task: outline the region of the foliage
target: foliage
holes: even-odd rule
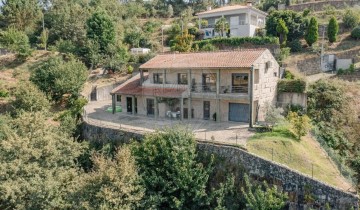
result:
[[[289,80],[285,79],[286,80],[282,79],[284,80],[279,80],[278,83],[277,89],[278,93],[286,92],[301,93],[305,92],[306,88],[306,83],[304,80],[300,79]]]
[[[43,111],[47,112],[49,110],[50,104],[46,97],[44,93],[39,90],[35,85],[29,82],[24,81],[19,84],[13,94],[14,98],[15,97],[11,104],[12,104],[13,108],[16,113],[19,113],[23,111],[27,112],[32,111],[32,112]]]
[[[0,89],[0,98],[5,98],[9,96],[9,92],[5,89]]]
[[[57,40],[55,44],[55,48],[58,52],[68,54],[75,54],[76,50],[76,47],[72,41],[68,40],[64,40],[60,39],[61,40]]]
[[[172,51],[186,52],[190,52],[191,50],[192,45],[194,37],[194,36],[189,34],[186,32],[181,35],[180,35],[175,38],[173,46],[171,48]]]
[[[302,45],[299,39],[296,39],[290,42],[287,42],[287,46],[290,48],[291,52],[301,52],[302,50]]]
[[[294,79],[295,79],[295,75],[291,72],[289,70],[285,70],[285,74],[284,78],[289,80]]]
[[[250,182],[249,179],[246,175],[244,178],[245,184],[245,188],[242,188],[242,191],[245,197],[246,202],[249,209],[256,210],[266,210],[270,209],[275,210],[281,210],[285,206],[287,198],[288,198],[286,194],[281,192],[278,192],[278,190],[276,186],[274,186],[270,188],[265,181],[262,185],[253,186]]]
[[[261,37],[265,37],[266,35],[266,30],[263,28],[257,28],[255,31],[255,35]]]
[[[39,47],[44,49],[47,50],[47,46],[49,35],[49,30],[45,28],[41,33],[41,35],[37,38],[39,39],[39,43],[38,45]]]
[[[330,21],[329,22],[327,31],[329,42],[332,43],[336,41],[336,38],[339,30],[339,26],[337,21],[335,17],[331,17]]]
[[[325,14],[328,15],[334,15],[336,14],[336,10],[335,12],[336,8],[335,7],[329,4],[323,6],[323,10],[325,10]]]
[[[35,113],[21,113],[17,119],[1,119],[0,134],[0,166],[1,170],[0,177],[0,209],[66,209],[69,203],[66,198],[73,188],[76,188],[75,178],[80,172],[74,160],[81,155],[84,150],[84,146],[78,143],[64,133],[56,126],[51,125],[42,113],[37,112]]]
[[[207,204],[207,198],[206,185],[208,181],[208,171],[200,164],[196,162],[196,145],[194,137],[192,133],[182,128],[175,129],[166,129],[162,131],[158,131],[146,135],[142,144],[133,146],[133,153],[143,180],[143,184],[146,188],[145,195],[146,200],[144,204],[144,208],[161,209],[191,209],[205,207]]]
[[[282,49],[281,47],[280,53],[277,57],[277,61],[280,63],[282,63],[290,54],[291,49],[288,47],[283,47]]]
[[[279,41],[281,46],[285,46],[287,38],[287,33],[288,35],[289,31],[283,19],[279,19],[278,22],[277,26],[276,27],[276,31],[279,35]]]
[[[228,32],[230,28],[229,24],[226,19],[225,17],[222,17],[218,19],[215,24],[215,29],[214,27],[215,32],[219,33],[221,37],[224,37],[225,33],[227,33]]]
[[[130,150],[127,146],[123,146],[117,149],[114,159],[107,157],[102,154],[93,154],[91,158],[94,164],[93,169],[90,173],[85,174],[77,180],[78,186],[76,190],[73,194],[73,208],[96,209],[134,209],[139,206],[141,200],[144,194],[144,188],[140,184],[140,177],[138,173],[134,158],[131,154]]]
[[[270,10],[270,8],[277,8],[278,6],[278,4],[282,3],[282,0],[265,0],[262,5],[262,10],[265,11],[265,12]]]
[[[31,55],[32,51],[30,47],[28,36],[25,33],[14,28],[10,28],[5,31],[1,32],[0,37],[0,45],[5,48],[12,52],[16,53],[17,58],[20,60],[25,60],[27,57]]]
[[[178,36],[182,34],[181,27],[178,23],[175,23],[171,25],[171,26],[166,32],[168,36],[168,42],[175,39]]]
[[[307,17],[311,12],[311,10],[309,9],[305,9],[302,14],[303,17]]]
[[[357,26],[359,26],[358,25],[360,21],[360,15],[355,11],[351,9],[346,9],[343,15],[342,19],[344,24],[347,28],[351,29]]]
[[[292,129],[298,140],[300,140],[302,136],[305,136],[309,131],[311,127],[310,120],[310,118],[306,115],[299,115],[297,114],[299,113],[290,111],[287,116],[287,118],[289,121]]]
[[[351,37],[357,40],[360,39],[360,25],[359,27],[355,27],[352,31],[351,33]]]
[[[87,70],[83,63],[71,57],[66,61],[59,57],[52,57],[45,61],[38,66],[34,68],[31,74],[30,80],[39,87],[40,90],[44,92],[54,100],[59,102],[65,94],[69,94],[71,96],[77,96],[81,90],[87,78]]]
[[[310,20],[309,27],[308,25],[307,31],[305,37],[305,39],[308,45],[311,46],[318,40],[318,23],[316,18],[314,17],[313,16]]]
[[[284,119],[284,118],[282,115],[283,111],[285,111],[281,108],[278,108],[273,105],[269,104],[271,103],[266,103],[265,106],[266,111],[265,114],[265,121],[267,125],[267,127],[273,127],[281,123]]]
[[[222,45],[225,46],[230,46],[234,47],[239,46],[246,44],[260,45],[275,44],[273,45],[279,44],[279,39],[274,37],[237,37],[223,38],[219,37],[219,38],[208,39],[199,41],[195,41],[193,47],[194,49],[194,45],[197,44],[200,49],[205,45],[209,43],[216,46]]]
[[[174,13],[172,5],[168,5],[167,13],[167,17],[170,18],[174,15]]]
[[[102,53],[106,52],[109,45],[114,45],[115,43],[115,27],[113,22],[109,16],[104,12],[96,11],[98,12],[93,13],[91,17],[87,20],[87,35],[88,39],[92,40],[99,44],[100,52]]]
[[[204,51],[214,51],[218,50],[218,48],[210,43],[206,43],[208,44],[203,45],[201,49],[199,50]]]
[[[300,14],[296,12],[289,10],[286,10],[282,11],[275,11],[269,14],[266,21],[266,26],[267,36],[277,36],[278,33],[276,29],[280,18],[284,21],[287,28],[289,32],[287,35],[287,40],[291,41],[295,39],[301,39],[304,35],[304,34],[306,27],[306,22],[304,17]]]
[[[132,74],[134,69],[133,66],[129,65],[127,68],[127,72],[128,74]]]

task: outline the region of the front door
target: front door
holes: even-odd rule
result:
[[[154,115],[155,112],[155,108],[154,99],[147,99],[147,115]]]
[[[203,103],[203,107],[204,119],[206,120],[210,119],[210,101],[204,101]]]
[[[127,97],[126,100],[127,108],[127,112],[132,113],[132,97]]]
[[[242,122],[249,122],[249,104],[233,103],[229,103],[229,121]]]

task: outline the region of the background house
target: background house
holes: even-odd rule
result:
[[[173,54],[158,55],[140,67],[140,73],[111,92],[113,96],[113,106],[116,107],[116,99],[121,94],[121,104],[124,111],[135,114],[157,117],[176,117],[180,119],[202,119],[207,120],[245,122],[253,123],[264,118],[265,108],[265,103],[276,104],[276,87],[279,74],[279,65],[268,49],[249,49],[239,51]]]
[[[204,31],[204,39],[216,37],[221,35],[214,31],[216,21],[221,17],[225,17],[230,27],[230,37],[251,37],[255,36],[256,28],[265,28],[266,13],[253,7],[251,3],[249,3],[245,6],[241,5],[226,6],[215,9],[211,9],[210,6],[207,11],[201,12],[197,14],[200,24],[202,19],[207,20],[208,22],[208,26],[203,28],[199,24],[199,28]]]

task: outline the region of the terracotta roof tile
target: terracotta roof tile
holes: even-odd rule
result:
[[[211,68],[237,68],[241,67],[246,68],[251,66],[262,54],[262,53],[268,49],[243,49],[245,50],[233,51],[204,52],[198,53],[194,53],[166,54],[158,55],[150,60],[144,64],[140,66],[140,69],[182,69]]]

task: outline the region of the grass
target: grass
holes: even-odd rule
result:
[[[341,176],[339,171],[335,165],[326,154],[316,140],[315,140],[310,136],[303,137],[302,140],[296,140],[295,136],[291,133],[287,127],[281,127],[275,128],[273,132],[259,133],[255,134],[247,143],[247,148],[250,152],[265,158],[288,166],[289,167],[329,184],[345,190],[351,188],[351,185]]]

